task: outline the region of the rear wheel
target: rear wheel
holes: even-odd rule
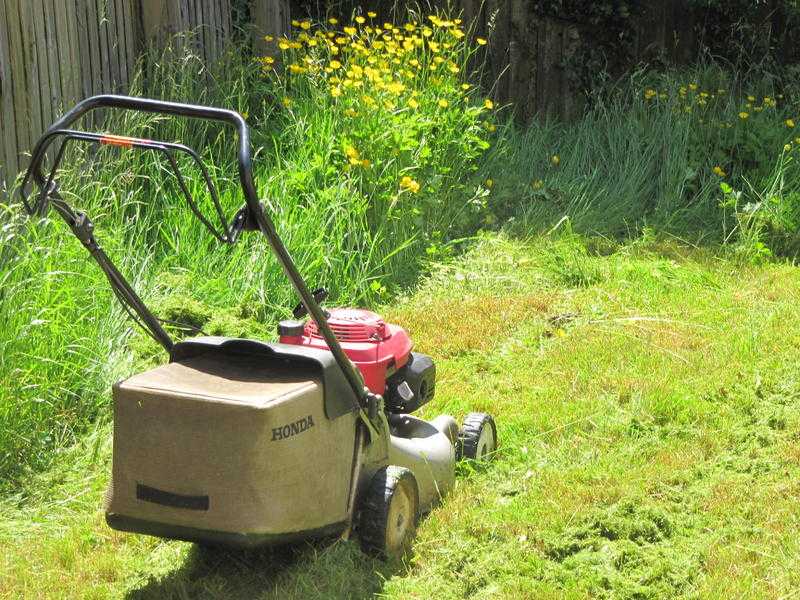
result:
[[[415,477],[409,469],[395,466],[389,466],[378,471],[373,477],[362,503],[358,529],[362,548],[366,553],[386,558],[399,558],[410,549],[416,530],[419,508],[418,489]]]
[[[468,414],[458,435],[458,458],[467,458],[475,460],[483,460],[491,456],[497,448],[497,437],[496,426],[491,415],[484,413],[472,413]]]

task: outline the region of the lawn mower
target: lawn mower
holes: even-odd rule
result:
[[[168,352],[169,362],[114,384],[112,477],[105,500],[106,521],[113,529],[213,545],[251,547],[357,532],[364,551],[390,558],[408,550],[419,516],[435,505],[453,486],[456,459],[487,459],[497,447],[497,431],[491,415],[471,412],[459,428],[453,417],[441,415],[428,422],[409,414],[432,399],[436,387],[435,366],[430,357],[414,351],[407,332],[368,310],[321,307],[328,293],[322,288],[311,291],[298,271],[257,194],[253,179],[248,125],[240,114],[230,110],[114,95],[100,95],[83,100],[52,125],[37,142],[19,192],[28,214],[44,217],[52,208],[66,223],[105,274],[115,294],[131,318]],[[190,211],[221,244],[235,244],[245,231],[263,233],[300,299],[292,317],[278,324],[278,342],[203,336],[175,342],[99,245],[90,216],[70,206],[58,189],[57,174],[68,146],[79,142],[161,153]],[[238,135],[238,175],[246,204],[229,219],[225,217],[214,182],[197,152],[183,144],[74,130],[69,127],[87,113],[100,108],[137,111],[220,122],[234,127]],[[207,189],[211,218],[204,214],[180,170],[179,155],[197,166]],[[50,147],[54,148],[47,172],[42,168]]]

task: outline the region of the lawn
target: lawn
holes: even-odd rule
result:
[[[110,427],[101,419],[79,445],[59,453],[50,468],[25,483],[18,495],[0,500],[0,596],[40,598],[365,598],[378,594],[388,598],[697,597],[790,597],[800,586],[800,544],[796,533],[800,516],[800,314],[800,271],[788,264],[743,265],[718,251],[651,234],[621,245],[604,238],[580,238],[561,230],[528,239],[512,232],[481,235],[463,256],[438,263],[415,291],[382,309],[387,317],[409,328],[419,349],[436,357],[439,378],[437,396],[423,414],[489,411],[497,418],[501,447],[490,465],[460,467],[456,490],[421,523],[412,557],[402,564],[385,564],[363,556],[356,541],[335,541],[249,553],[201,550],[192,545],[111,532],[104,524],[100,503],[110,467]]]

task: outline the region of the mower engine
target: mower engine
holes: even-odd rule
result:
[[[411,413],[432,399],[435,389],[435,365],[429,356],[412,351],[412,343],[407,333],[402,327],[387,323],[377,314],[367,310],[347,308],[337,308],[327,310],[328,323],[349,359],[358,367],[369,390],[384,397],[386,409],[392,413]],[[321,349],[329,349],[316,323],[312,320],[283,320],[277,326],[281,343],[308,346]]]

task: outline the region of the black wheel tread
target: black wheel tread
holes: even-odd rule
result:
[[[493,430],[496,450],[497,444],[497,437],[496,426],[493,417],[486,413],[482,413],[474,412],[467,415],[464,420],[458,435],[457,454],[457,459],[466,458],[474,459],[477,455],[478,449],[478,445],[482,431],[486,426],[490,426]]]
[[[387,558],[386,539],[386,532],[389,509],[394,492],[405,479],[410,481],[416,495],[415,505],[414,526],[416,526],[419,514],[418,503],[418,489],[416,479],[410,470],[402,467],[388,466],[378,471],[374,476],[362,501],[358,523],[358,532],[362,550],[367,554]]]

